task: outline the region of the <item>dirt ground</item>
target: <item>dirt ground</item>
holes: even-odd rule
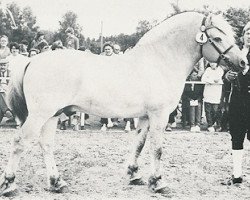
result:
[[[163,177],[168,184],[168,190],[163,194],[153,194],[147,189],[147,185],[137,186],[128,185],[128,181],[126,177],[126,162],[129,155],[135,133],[134,131],[126,133],[120,128],[103,133],[99,131],[100,125],[95,129],[86,127],[85,131],[57,131],[56,137],[55,156],[56,161],[63,178],[68,184],[70,191],[64,194],[53,194],[47,191],[46,171],[42,156],[41,151],[39,146],[35,146],[32,151],[22,157],[16,179],[20,190],[19,195],[11,199],[18,200],[34,199],[63,200],[94,199],[98,200],[103,199],[132,199],[136,200],[163,199],[183,200],[188,199],[202,200],[206,199],[227,200],[250,199],[250,162],[249,158],[250,144],[246,142],[246,151],[244,159],[244,182],[240,187],[234,186],[223,186],[220,183],[231,175],[232,163],[230,152],[230,137],[228,133],[209,133],[204,131],[200,133],[191,133],[187,131],[175,130],[171,132],[166,132],[164,136],[164,140],[162,162]],[[6,165],[11,147],[12,136],[17,131],[14,129],[0,129],[0,143],[1,147],[0,154],[0,170],[1,174]],[[140,170],[143,175],[143,178],[146,182],[151,172],[149,149],[149,143],[147,142],[139,160]],[[6,197],[0,197],[0,199],[10,199]]]

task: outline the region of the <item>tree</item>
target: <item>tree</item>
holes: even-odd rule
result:
[[[136,28],[136,32],[138,35],[140,39],[146,32],[148,32],[152,27],[152,26],[150,22],[146,20],[142,20],[141,22],[140,20]]]
[[[10,3],[12,4],[7,5],[7,7],[11,12],[15,21],[17,28],[13,30],[13,25],[11,22],[11,18],[5,14],[1,9],[0,12],[0,25],[1,23],[0,30],[0,35],[4,34],[8,36],[10,41],[20,42],[25,39],[29,42],[32,40],[37,31],[39,27],[34,25],[36,25],[36,17],[34,16],[32,11],[30,7],[26,7],[21,10],[19,6],[15,3]]]
[[[241,45],[241,41],[240,39],[242,35],[242,31],[247,22],[249,22],[250,20],[250,8],[245,9],[241,8],[234,8],[230,7],[223,13],[225,17],[234,29],[236,33],[236,38],[237,44]]]

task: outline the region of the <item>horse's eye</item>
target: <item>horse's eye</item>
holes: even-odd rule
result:
[[[221,42],[223,40],[219,37],[216,37],[212,39],[216,42]]]

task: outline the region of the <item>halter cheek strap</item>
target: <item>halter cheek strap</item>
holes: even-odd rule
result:
[[[235,45],[232,45],[223,52],[219,49],[209,35],[208,36],[207,30],[211,28],[215,28],[217,27],[213,27],[207,28],[205,25],[206,17],[204,17],[202,21],[202,24],[200,30],[203,31],[201,32],[206,34],[207,40],[214,48],[219,54],[219,56],[216,62],[218,67],[219,63],[220,65],[221,60],[225,60],[224,61],[227,65],[229,69],[235,71],[236,69],[236,67],[233,62],[229,60],[229,58],[225,56],[234,46]],[[236,83],[238,90],[242,89],[241,88],[240,81],[239,83],[239,79],[237,76]],[[202,49],[204,43],[200,43],[201,47],[201,54],[203,57]]]
[[[220,64],[221,60],[224,60],[225,62],[228,66],[230,70],[236,69],[236,66],[224,55],[226,54],[235,46],[233,45],[232,45],[223,52],[221,51],[208,34],[207,32],[208,28],[207,29],[205,25],[206,17],[204,17],[202,21],[202,23],[201,28],[200,28],[203,33],[205,33],[205,34],[208,39],[208,41],[214,48],[219,54],[219,56],[216,62],[218,66]],[[203,50],[202,52],[203,48],[202,49],[203,45],[204,44],[199,44],[201,45],[201,53],[203,56]],[[217,28],[215,27],[211,27],[208,29],[213,28]]]

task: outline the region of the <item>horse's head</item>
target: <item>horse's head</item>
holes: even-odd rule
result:
[[[215,62],[224,66],[231,70],[238,72],[246,69],[247,65],[247,61],[246,57],[242,55],[242,53],[239,48],[235,44],[234,34],[232,28],[220,15],[212,15],[212,14],[205,18],[204,17],[201,27],[201,32],[197,34],[196,39],[202,46],[202,54],[204,58],[211,62]]]

